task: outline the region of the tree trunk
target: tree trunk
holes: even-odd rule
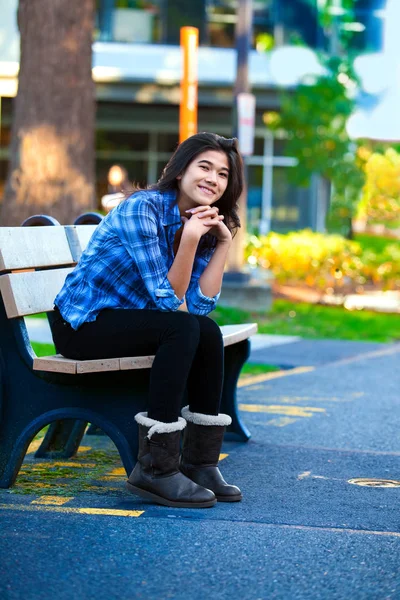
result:
[[[17,226],[26,218],[34,214],[51,214],[63,224],[71,224],[80,213],[94,206],[94,137],[95,95],[91,72],[92,60],[92,36],[94,21],[94,0],[19,0],[18,21],[21,38],[21,51],[18,94],[15,99],[10,152],[10,162],[1,215],[1,225]]]

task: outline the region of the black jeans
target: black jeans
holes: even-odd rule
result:
[[[183,311],[169,312],[129,309],[106,309],[100,312],[95,321],[84,323],[78,330],[74,330],[62,317],[57,308],[51,325],[54,342],[58,351],[65,357],[80,360],[137,356],[156,355],[151,369],[148,410],[148,417],[163,422],[175,422],[179,415],[185,391],[187,388],[190,411],[216,415],[219,411],[223,379],[223,341],[219,326],[208,317],[189,314]]]

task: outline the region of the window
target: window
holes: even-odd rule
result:
[[[97,13],[95,38],[102,41],[129,43],[156,43],[161,41],[161,8],[162,0],[97,0]]]

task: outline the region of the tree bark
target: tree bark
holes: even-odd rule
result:
[[[49,214],[64,224],[71,224],[80,213],[94,206],[94,139],[95,93],[91,70],[92,64],[92,37],[94,21],[94,0],[19,0],[18,21],[21,38],[21,51],[18,94],[15,100],[10,151],[10,164],[1,214],[1,225],[18,226],[26,218],[34,214]]]

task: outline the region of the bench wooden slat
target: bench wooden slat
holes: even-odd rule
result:
[[[82,252],[86,248],[93,234],[97,227],[97,225],[76,225],[76,232],[80,245]]]
[[[79,374],[109,371],[126,370],[149,368],[153,365],[154,355],[133,357],[126,357],[111,359],[77,361],[65,358],[59,354],[52,357],[35,358],[34,362],[33,369],[37,370],[64,373],[73,374]],[[221,326],[221,330],[223,334],[224,342],[225,347],[246,339],[257,332],[257,323],[250,324]]]
[[[258,327],[256,323],[249,323],[247,324],[233,325],[229,325],[221,326],[220,328],[223,335],[224,343],[224,347],[231,345],[244,340],[257,333]]]
[[[120,370],[130,370],[135,369],[150,368],[154,361],[155,356],[141,356],[137,357],[125,357],[120,359]]]
[[[74,263],[71,253],[66,235],[63,227],[53,226],[45,226],[43,227],[4,227],[0,228],[0,271],[6,271],[33,268],[37,268],[66,265]]]
[[[104,359],[82,361],[76,361],[77,365],[77,374],[93,373],[97,372],[108,371],[116,371],[120,370],[120,358],[115,358],[109,359]]]
[[[33,364],[33,370],[36,370],[50,372],[72,374],[77,374],[77,361],[75,360],[66,358],[59,354],[55,355],[46,357],[35,357]]]
[[[61,289],[64,283],[66,277],[74,268],[62,268],[49,271],[43,271],[7,274],[0,276],[0,288],[8,318],[19,317],[45,312],[52,311],[55,297]]]

